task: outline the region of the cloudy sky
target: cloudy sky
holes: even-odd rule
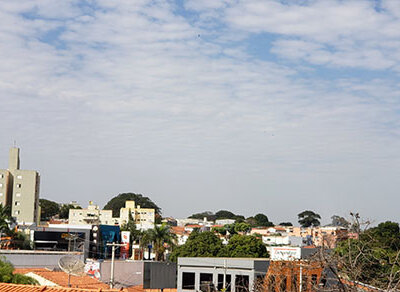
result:
[[[398,210],[400,177],[400,0],[299,0],[63,0],[6,0],[0,2],[0,157],[2,169],[7,167],[8,148],[16,141],[21,150],[22,168],[39,170],[42,176],[41,197],[63,202],[77,200],[85,206],[90,199],[102,206],[113,196],[122,192],[136,192],[148,196],[163,209],[163,214],[181,217],[200,211],[226,209],[248,216],[261,212],[267,214],[273,222],[295,221],[298,213],[308,208],[320,213],[325,224],[333,214],[347,216],[350,211],[357,211],[363,217],[379,221],[387,219],[400,221]]]

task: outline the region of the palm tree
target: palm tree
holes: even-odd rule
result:
[[[159,226],[155,225],[154,229],[150,229],[145,232],[142,238],[142,245],[153,243],[153,249],[155,253],[157,261],[164,261],[164,254],[168,246],[175,246],[176,238],[175,234],[170,233],[169,226],[164,224]]]

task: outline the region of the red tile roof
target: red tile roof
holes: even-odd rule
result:
[[[118,291],[125,292],[129,291],[126,289],[91,289],[73,288],[59,287],[37,286],[17,284],[4,283],[0,283],[0,291],[5,292],[116,292]]]
[[[14,269],[14,273],[26,274],[31,272],[48,280],[60,286],[64,287],[68,287],[68,276],[65,272],[59,271],[53,271],[46,269],[42,269],[34,268],[32,269]],[[96,279],[86,275],[81,277],[75,276],[71,276],[70,282],[71,286],[76,288],[95,289],[106,289],[110,286]]]

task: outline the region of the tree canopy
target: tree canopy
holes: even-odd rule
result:
[[[57,203],[53,201],[45,199],[39,199],[39,204],[41,208],[41,219],[45,220],[49,220],[52,217],[60,213],[60,205]]]
[[[400,283],[400,237],[399,224],[394,222],[387,221],[379,224],[378,226],[359,232],[359,239],[350,239],[340,242],[336,248],[334,253],[335,259],[340,268],[339,272],[345,275],[352,280],[361,282],[383,289],[390,291],[395,290]]]
[[[59,218],[64,219],[68,219],[69,215],[69,210],[72,209],[83,209],[79,206],[75,206],[71,204],[63,204],[60,208],[59,214]]]
[[[120,213],[120,209],[125,206],[125,202],[129,200],[131,200],[135,201],[136,205],[140,205],[142,209],[143,208],[154,208],[156,213],[160,215],[161,213],[161,208],[156,205],[151,199],[141,194],[129,193],[122,193],[109,200],[108,203],[104,206],[103,210],[112,210],[113,216],[114,217],[119,217]]]
[[[7,261],[3,256],[1,259],[0,257],[0,282],[4,283],[25,284],[34,285],[38,285],[39,283],[34,279],[30,277],[20,274],[13,274],[14,268],[11,263]]]
[[[336,215],[334,215],[331,217],[332,221],[331,225],[337,227],[342,227],[349,228],[350,226],[350,222],[349,222],[343,217]]]
[[[174,249],[169,260],[176,261],[178,257],[268,257],[267,251],[261,240],[255,236],[251,236],[239,235],[240,234],[233,235],[226,246],[223,245],[221,240],[214,232],[205,232],[193,231],[185,244]]]
[[[225,256],[230,257],[245,257],[264,258],[268,257],[268,253],[265,246],[262,241],[262,240],[255,236],[249,236],[236,234],[231,237],[228,243],[225,247],[221,254],[224,255],[223,253],[225,252]]]
[[[213,221],[221,219],[232,219],[238,221],[244,221],[245,217],[241,215],[234,214],[233,212],[226,210],[220,210],[215,213],[211,211],[206,211],[198,213],[193,214],[187,218],[197,219],[201,220],[205,218],[209,221]]]
[[[274,224],[273,223],[269,221],[268,217],[264,214],[258,213],[260,214],[255,215],[254,218],[256,222],[257,226],[268,227],[274,226]]]
[[[312,211],[308,210],[307,210],[298,214],[299,221],[298,219],[298,221],[301,226],[305,228],[310,227],[315,227],[320,225],[320,223],[319,219],[321,219],[320,215]]]
[[[292,226],[294,225],[290,222],[282,222],[278,224],[281,226]]]

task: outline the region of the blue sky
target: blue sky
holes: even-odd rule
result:
[[[119,192],[137,192],[148,196],[163,208],[164,214],[181,217],[200,211],[226,209],[249,216],[261,212],[266,214],[275,222],[296,220],[296,214],[309,208],[321,214],[325,223],[334,214],[348,216],[350,211],[358,211],[363,217],[378,221],[389,219],[399,221],[397,209],[399,176],[400,50],[400,7],[399,1],[339,1],[333,0],[293,1],[225,0],[137,1],[112,0],[85,1],[21,1],[0,2],[0,138],[0,159],[6,168],[8,149],[15,139],[22,150],[22,167],[41,171],[42,176],[41,197],[63,202],[77,200],[85,206],[90,199],[102,205]]]

